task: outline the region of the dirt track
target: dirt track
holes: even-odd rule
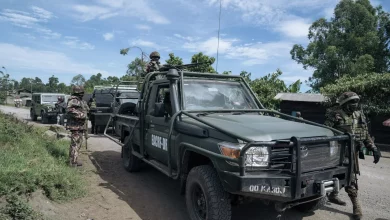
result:
[[[150,167],[144,166],[140,173],[128,173],[122,167],[119,146],[103,136],[97,136],[91,135],[88,141],[88,152],[82,149],[82,157],[84,164],[82,171],[90,183],[90,193],[86,197],[67,204],[56,204],[48,202],[45,198],[38,196],[34,197],[32,204],[39,208],[48,216],[52,216],[56,219],[113,219],[177,220],[183,220],[188,219],[184,197],[179,194],[178,183],[172,180]],[[388,185],[390,181],[390,159],[383,157],[378,165],[372,164],[372,156],[366,156],[366,160],[360,160],[362,174],[359,178],[360,194],[360,200],[364,209],[365,219],[374,220],[381,220],[390,219],[390,189]],[[346,194],[343,190],[340,197],[348,202],[346,207],[329,204],[323,209],[314,213],[304,214],[291,210],[287,211],[281,218],[295,220],[305,219],[334,220],[351,220],[352,207]],[[233,208],[233,220],[244,219],[252,220],[267,219],[277,219],[277,215],[272,206],[265,206],[260,202],[256,201],[248,205]],[[27,109],[0,106],[0,110],[7,113],[15,113],[16,116],[29,121]],[[41,123],[38,118],[37,124]]]

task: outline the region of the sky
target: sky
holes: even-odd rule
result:
[[[127,56],[120,55],[119,49],[134,46],[140,47],[147,55],[156,50],[160,52],[162,64],[169,58],[168,54],[172,53],[183,58],[184,63],[189,63],[193,54],[200,52],[217,58],[218,26],[220,0],[68,0],[64,1],[40,0],[0,0],[0,66],[14,79],[19,80],[24,77],[39,77],[45,82],[54,74],[60,81],[68,84],[75,75],[82,74],[87,79],[92,75],[100,72],[104,77],[125,75],[127,64],[142,54],[138,48],[132,48]],[[228,71],[237,74],[244,70],[252,73],[252,79],[264,76],[279,69],[283,72],[282,79],[289,84],[299,79],[305,82],[311,75],[313,70],[304,70],[302,66],[291,59],[290,50],[294,44],[307,45],[308,28],[312,22],[322,17],[331,18],[338,0],[222,0],[218,64],[212,64],[219,72]],[[387,12],[390,7],[390,1],[382,0],[371,0],[373,5],[382,5]],[[303,82],[301,89],[302,93],[309,89]]]

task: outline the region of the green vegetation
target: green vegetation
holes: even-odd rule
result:
[[[44,129],[38,129],[24,123],[10,115],[0,114],[0,197],[6,197],[8,202],[7,207],[1,211],[3,215],[7,214],[16,219],[30,219],[21,216],[23,215],[31,216],[36,214],[24,204],[14,196],[23,197],[41,188],[49,199],[56,201],[65,201],[80,197],[85,195],[84,182],[77,170],[71,168],[67,166],[68,156],[68,143],[64,141],[54,141],[43,136]]]
[[[389,47],[390,35],[390,14],[384,11],[382,7],[374,8],[371,4],[369,0],[341,0],[334,9],[334,17],[329,20],[321,18],[314,22],[309,29],[308,37],[309,43],[306,48],[300,45],[294,45],[291,51],[292,59],[303,65],[304,68],[314,68],[313,76],[309,80],[309,85],[317,92],[323,87],[333,83],[338,79],[344,76],[354,77],[362,74],[371,73],[376,74],[388,72],[390,68],[390,51]]]
[[[330,98],[330,103],[334,103],[341,94],[346,91],[353,91],[359,94],[362,100],[365,112],[370,113],[390,113],[389,105],[390,97],[390,73],[383,74],[367,73],[355,77],[349,76],[345,76],[337,80],[336,80],[335,84],[331,84],[326,86],[321,89],[321,93],[325,94],[326,96]]]

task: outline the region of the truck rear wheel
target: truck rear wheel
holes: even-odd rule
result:
[[[229,194],[224,190],[217,173],[214,168],[208,165],[201,165],[203,166],[198,166],[192,169],[188,175],[186,186],[186,202],[187,210],[189,214],[191,220],[231,220],[231,204],[229,198]]]
[[[327,200],[325,196],[317,200],[301,204],[294,207],[296,209],[299,211],[304,212],[312,212],[321,208],[324,206],[325,206]]]
[[[124,145],[122,148],[122,154],[123,152],[122,159],[124,168],[129,172],[136,172],[140,170],[140,167],[141,161],[138,157],[134,156],[131,152],[132,150],[132,144],[130,140],[130,136],[128,136],[125,138]]]

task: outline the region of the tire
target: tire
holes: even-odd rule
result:
[[[300,205],[295,206],[294,208],[301,212],[312,212],[321,208],[324,206],[325,206],[327,200],[326,196],[323,197],[317,200],[306,203],[304,203]]]
[[[33,110],[30,110],[30,116],[32,120],[33,121],[37,121],[37,117],[34,113]]]
[[[122,160],[124,168],[129,172],[137,172],[140,170],[141,160],[137,157],[131,153],[132,145],[131,141],[130,140],[130,136],[127,136],[124,141],[125,145],[122,148],[122,154],[123,152]]]
[[[189,214],[191,220],[231,220],[231,205],[228,193],[224,190],[217,173],[214,168],[208,165],[203,165],[192,168],[188,176],[186,183],[186,202],[187,210]]]
[[[44,112],[41,112],[41,123],[43,124],[47,124],[48,122],[48,118],[44,116]]]

